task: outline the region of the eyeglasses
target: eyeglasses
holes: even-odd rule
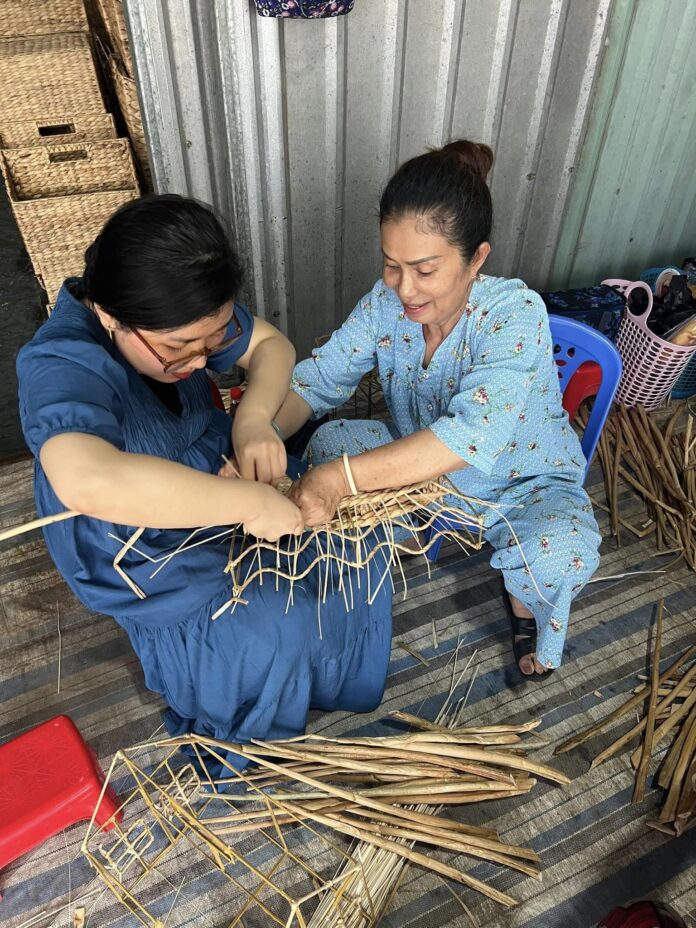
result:
[[[236,330],[235,335],[211,349],[205,348],[201,351],[193,352],[181,358],[174,360],[167,360],[156,351],[139,331],[134,326],[131,330],[152,355],[162,364],[165,373],[175,372],[184,368],[193,360],[203,357],[207,358],[224,350],[230,346],[242,336],[243,331],[238,319],[233,315],[230,321],[235,323]]]

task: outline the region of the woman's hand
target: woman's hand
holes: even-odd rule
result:
[[[272,487],[261,483],[249,487],[250,503],[243,521],[243,530],[247,533],[268,541],[276,541],[284,535],[300,535],[304,529],[304,520],[300,509],[291,501]]]
[[[245,415],[240,409],[235,416],[232,432],[232,439],[236,460],[243,479],[269,484],[277,480],[285,474],[287,466],[287,458],[285,447],[269,421],[260,420],[255,414]]]
[[[291,490],[290,497],[300,507],[306,526],[311,527],[321,525],[331,520],[335,514],[339,501],[350,493],[342,462],[338,460],[312,468],[306,472]]]
[[[238,465],[235,458],[233,457],[230,459],[226,458],[224,463],[218,470],[218,476],[229,478],[240,478],[241,476]]]

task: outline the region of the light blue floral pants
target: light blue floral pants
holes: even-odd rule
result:
[[[601,539],[588,496],[582,487],[548,477],[540,477],[535,483],[535,490],[495,501],[503,506],[500,517],[491,521],[490,510],[486,510],[487,526],[484,536],[494,549],[490,565],[502,571],[504,582],[509,593],[518,598],[534,615],[538,628],[537,658],[546,668],[560,667],[572,601],[598,568]],[[312,436],[305,454],[308,464],[316,466],[345,454],[356,455],[393,441],[396,437],[386,423],[376,420],[335,420],[322,425]]]

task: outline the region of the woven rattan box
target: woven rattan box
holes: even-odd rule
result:
[[[104,112],[104,105],[99,85],[89,37],[81,33],[58,34],[11,38],[0,38],[0,125],[39,117],[44,119],[52,115],[68,112],[84,114]]]
[[[89,32],[89,26],[84,6],[83,0],[0,0],[0,35],[11,37],[21,37],[46,34],[82,32]]]
[[[0,148],[12,149],[109,139],[117,138],[113,116],[109,113],[73,114],[62,113],[44,118],[39,117],[18,121],[8,121],[0,123]]]

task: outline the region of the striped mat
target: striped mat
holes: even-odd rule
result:
[[[600,576],[614,578],[588,585],[575,607],[563,668],[542,684],[521,684],[511,672],[511,653],[498,576],[489,566],[487,550],[467,558],[452,545],[445,547],[430,577],[421,558],[405,562],[409,596],[394,598],[394,644],[384,703],[371,715],[312,713],[309,729],[334,736],[394,733],[388,713],[397,708],[433,719],[449,689],[453,653],[459,644],[461,661],[475,652],[476,675],[465,710],[464,721],[487,723],[543,718],[542,732],[554,744],[610,712],[637,683],[637,674],[645,670],[655,603],[664,596],[666,606],[663,656],[665,664],[696,639],[696,577],[681,565],[671,565],[667,572],[621,577],[625,572],[659,570],[673,558],[655,555],[649,538],[640,542],[627,532],[620,548],[605,540]],[[549,746],[534,753],[540,761],[549,761],[573,779],[568,788],[541,783],[526,796],[464,808],[453,814],[465,821],[496,827],[505,841],[529,845],[542,855],[543,880],[537,881],[497,866],[431,852],[520,900],[512,911],[414,866],[407,871],[381,924],[386,928],[469,928],[468,908],[481,928],[591,928],[612,906],[650,896],[668,903],[696,928],[696,828],[677,841],[644,826],[659,804],[660,793],[649,788],[641,805],[631,806],[632,774],[624,754],[589,772],[589,759],[622,730],[617,728],[572,753],[553,758]],[[69,713],[106,767],[117,748],[149,739],[161,726],[162,701],[146,690],[139,664],[124,633],[110,619],[89,612],[74,599],[54,570],[38,532],[0,544],[0,740],[5,740],[58,713]],[[88,928],[134,928],[138,923],[102,887],[79,852],[85,826],[77,825],[53,838],[0,873],[0,923],[8,928],[33,925],[72,928],[74,906],[85,905]],[[157,882],[147,890],[149,903],[170,925],[227,926],[231,918],[231,889],[178,847],[161,868]],[[32,519],[31,464],[22,462],[0,467],[0,526],[5,527]],[[262,839],[246,839],[251,856],[269,853]],[[398,645],[401,640],[426,657],[427,667]]]

